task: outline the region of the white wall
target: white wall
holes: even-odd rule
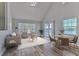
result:
[[[12,25],[11,19],[12,21],[11,17],[10,8],[8,7],[10,7],[9,3],[6,3],[5,15],[5,19],[7,23],[6,22],[7,26],[7,30],[0,31],[0,55],[2,55],[3,54],[5,50],[4,43],[6,35],[10,34],[11,32],[11,23]],[[9,27],[9,25],[10,25],[10,26]]]
[[[6,35],[9,34],[9,31],[7,30],[3,31],[0,31],[0,55],[2,55],[3,54],[5,50],[4,43]]]
[[[11,6],[10,2],[7,2],[6,5],[7,5],[6,8],[6,16],[7,24],[7,28],[11,33],[12,31],[12,17]]]
[[[79,16],[79,3],[78,2],[74,3],[68,3],[68,2],[63,5],[61,2],[55,2],[53,3],[52,4],[52,5],[47,15],[44,20],[44,23],[46,21],[50,21],[48,20],[52,21],[55,20],[56,24],[55,22],[56,27],[55,25],[56,29],[56,34],[58,34],[59,30],[62,29],[63,29],[62,21],[63,22],[62,20],[69,18],[77,17],[79,19],[78,16]],[[79,25],[78,27],[78,36],[79,34]],[[78,23],[79,21],[78,19]]]

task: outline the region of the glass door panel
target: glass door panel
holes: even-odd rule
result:
[[[44,36],[46,37],[50,37],[48,36],[53,34],[53,24],[51,22],[50,24],[48,23],[46,24],[44,24]]]
[[[35,24],[25,23],[18,23],[18,31],[22,33],[22,32],[26,32],[30,31],[31,32],[35,32],[36,31],[35,27],[36,29],[36,25]]]

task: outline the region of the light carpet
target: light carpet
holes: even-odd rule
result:
[[[29,41],[28,37],[27,39],[21,39],[21,45],[18,46],[18,49],[23,49],[29,47],[31,47],[43,44],[49,43],[49,41],[43,38],[39,37],[38,37],[32,42],[31,40],[30,42],[31,38]]]

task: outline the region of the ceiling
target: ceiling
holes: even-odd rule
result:
[[[42,2],[39,2],[35,5],[37,6],[31,7],[33,6],[29,6],[31,5],[30,2],[10,2],[10,4],[12,16],[14,19],[21,19],[32,20],[41,21],[45,16],[47,12],[48,11],[51,4],[52,3],[47,2],[43,3],[45,2],[40,3]]]

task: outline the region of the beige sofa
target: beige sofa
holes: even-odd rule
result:
[[[17,36],[8,35],[6,36],[5,41],[5,47],[8,48],[12,47],[17,46],[20,44],[21,44],[21,36],[18,34],[15,35]]]

